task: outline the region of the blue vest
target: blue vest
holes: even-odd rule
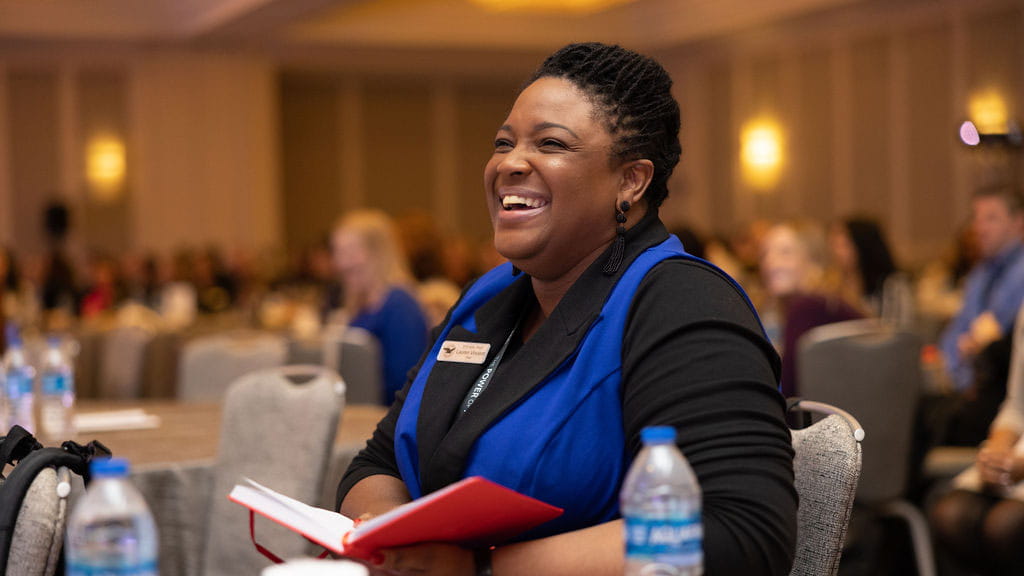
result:
[[[695,258],[686,254],[675,235],[667,240],[642,252],[622,275],[575,351],[561,365],[554,367],[544,381],[491,424],[475,442],[465,466],[463,477],[478,475],[566,510],[562,516],[522,536],[521,540],[537,538],[591,526],[619,517],[618,491],[629,463],[623,428],[621,385],[621,350],[626,321],[635,292],[646,274],[658,263],[669,258]],[[401,475],[413,499],[422,496],[417,431],[425,383],[451,327],[458,325],[475,333],[475,311],[516,281],[508,264],[495,268],[476,281],[452,311],[449,320],[427,356],[410,389],[397,422],[395,433],[395,456]],[[429,405],[422,415],[430,417]]]

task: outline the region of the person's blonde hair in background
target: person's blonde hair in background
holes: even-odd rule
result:
[[[435,326],[443,322],[449,309],[457,302],[460,296],[459,286],[447,278],[435,277],[423,281],[418,285],[417,296],[426,313],[429,326]]]
[[[391,218],[383,211],[372,209],[360,209],[348,213],[339,219],[332,233],[333,260],[335,268],[341,275],[345,290],[343,308],[348,318],[355,316],[364,308],[373,306],[376,301],[385,296],[391,286],[409,287],[414,283],[405,254],[400,245],[395,227]]]
[[[415,291],[405,254],[401,248],[393,222],[389,216],[379,210],[355,210],[340,219],[331,236],[332,258],[335,270],[339,274],[343,289],[343,320],[346,325],[366,329],[377,339],[381,346],[385,386],[384,399],[387,404],[393,402],[395,393],[404,385],[407,374],[422,353],[427,344],[428,325],[422,308],[414,295]]]

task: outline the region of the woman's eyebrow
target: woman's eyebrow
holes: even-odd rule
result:
[[[543,122],[536,125],[535,128],[536,131],[541,131],[550,128],[556,128],[564,130],[575,138],[579,138],[579,136],[571,129],[566,126],[557,123],[551,122]]]
[[[574,137],[578,139],[579,137],[574,131],[566,126],[553,122],[543,122],[534,126],[534,131],[540,131],[551,128],[558,128],[564,130]],[[500,126],[498,132],[511,132],[513,131],[511,126],[507,124]]]

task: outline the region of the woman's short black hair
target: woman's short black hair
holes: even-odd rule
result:
[[[598,43],[580,43],[565,46],[548,57],[528,81],[528,85],[543,77],[563,78],[571,82],[591,99],[593,105],[602,112],[613,141],[612,156],[621,161],[648,159],[654,164],[653,177],[645,196],[651,207],[658,208],[668,194],[667,182],[680,157],[681,149],[678,137],[680,126],[679,107],[671,92],[672,80],[662,66],[653,59],[618,46]]]

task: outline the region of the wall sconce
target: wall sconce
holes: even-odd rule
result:
[[[1023,140],[1020,126],[1017,122],[1010,119],[1005,99],[1000,91],[993,88],[989,88],[972,94],[968,102],[969,120],[962,123],[959,129],[960,140],[965,144],[972,147],[993,145],[998,146],[1020,147]]]
[[[781,128],[776,121],[769,119],[756,119],[745,124],[741,132],[741,162],[744,180],[754,188],[760,190],[767,191],[773,188],[778,182],[784,162],[784,138]]]
[[[85,175],[92,197],[101,202],[111,202],[117,200],[122,194],[125,180],[126,168],[126,152],[124,143],[119,137],[106,133],[102,133],[93,136],[88,140],[85,150]]]
[[[968,103],[969,118],[982,134],[998,133],[1005,131],[1009,118],[1006,102],[1001,92],[993,88],[974,92],[970,97]]]

